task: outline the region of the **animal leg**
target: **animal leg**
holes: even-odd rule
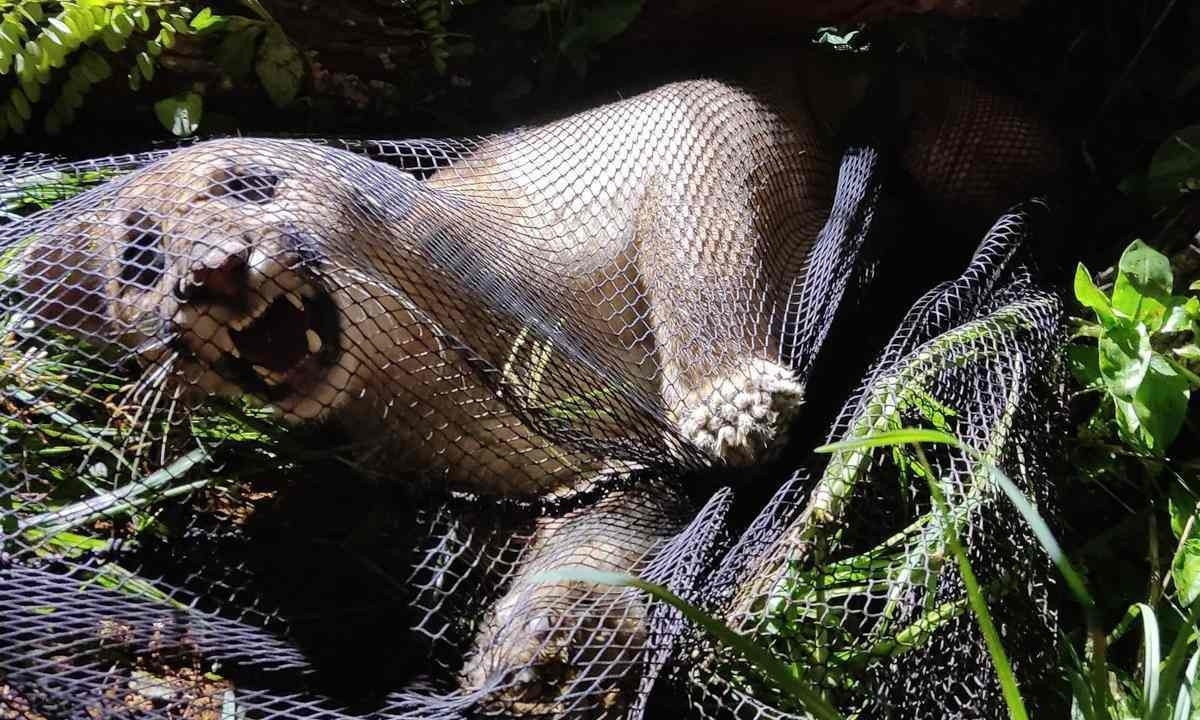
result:
[[[546,573],[571,567],[636,574],[657,546],[676,530],[659,493],[623,489],[607,496],[594,505],[572,511],[562,517],[540,519],[528,548],[505,595],[496,602],[479,627],[473,649],[461,673],[464,689],[483,694],[485,709],[516,714],[580,714],[592,717],[619,717],[635,699],[648,641],[647,606],[637,590],[603,587],[575,580],[543,578]]]

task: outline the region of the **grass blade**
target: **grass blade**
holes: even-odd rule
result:
[[[1151,711],[1156,704],[1159,685],[1159,672],[1161,661],[1161,648],[1158,623],[1155,611],[1147,604],[1138,602],[1137,607],[1141,615],[1143,623],[1145,656],[1143,662],[1143,717],[1148,718],[1152,717]]]
[[[792,675],[784,664],[749,638],[738,633],[707,613],[660,586],[626,574],[601,571],[581,566],[569,566],[540,575],[534,582],[576,581],[604,585],[636,588],[675,608],[691,621],[702,627],[725,645],[735,650],[765,674],[781,688],[798,699],[809,713],[819,720],[842,720],[840,713],[816,691]]]
[[[1181,629],[1177,634],[1170,650],[1160,669],[1156,668],[1160,688],[1169,688],[1176,687],[1177,679],[1184,670],[1184,665],[1187,660],[1189,646],[1200,634],[1197,625],[1200,620],[1200,600],[1192,604]],[[1148,704],[1150,711],[1147,717],[1151,720],[1165,720],[1167,716],[1169,692],[1165,691],[1159,694],[1154,703]],[[1150,656],[1147,647],[1147,660]],[[1181,678],[1179,684],[1184,684]]]
[[[100,518],[127,513],[149,502],[158,496],[151,493],[178,479],[195,466],[207,462],[210,456],[200,448],[192,450],[169,465],[133,482],[111,491],[106,491],[68,506],[23,520],[18,526],[21,531],[36,529],[51,535],[71,530]]]
[[[1035,507],[1024,494],[998,466],[987,463],[991,479],[1004,493],[1026,522],[1063,577],[1069,589],[1084,609],[1092,651],[1088,667],[1091,686],[1091,716],[1097,720],[1108,720],[1108,707],[1105,701],[1108,694],[1107,677],[1107,639],[1102,629],[1097,605],[1081,576],[1071,563],[1047,524]],[[988,462],[980,457],[979,462]]]
[[[907,428],[898,430],[881,432],[859,438],[831,443],[816,448],[814,452],[823,453],[831,453],[916,443],[929,443],[944,444],[956,447],[963,447],[960,441],[954,436],[942,431],[920,428]]]
[[[1190,720],[1192,713],[1192,704],[1191,700],[1192,690],[1195,685],[1198,667],[1200,663],[1200,648],[1192,656],[1185,671],[1180,687],[1176,702],[1173,720]]]
[[[945,531],[946,544],[955,558],[968,595],[968,600],[975,615],[994,665],[1010,717],[1014,720],[1028,720],[1028,715],[1009,660],[992,619],[980,586],[954,524],[951,520],[951,512],[937,477],[919,445],[913,445],[924,467],[931,495]],[[946,436],[954,440],[953,444],[958,445],[958,441],[950,436]]]

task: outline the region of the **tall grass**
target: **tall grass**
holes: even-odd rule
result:
[[[1081,651],[1065,640],[1063,670],[1071,687],[1073,720],[1195,720],[1200,717],[1200,629],[1200,543],[1191,537],[1196,527],[1196,510],[1179,534],[1172,565],[1177,591],[1165,608],[1181,621],[1173,638],[1167,642],[1156,611],[1148,601],[1131,604],[1125,620],[1109,634],[1102,629],[1095,598],[1035,506],[1002,470],[946,432],[924,429],[902,429],[817,448],[819,452],[847,451],[881,447],[912,446],[923,466],[949,552],[954,556],[968,595],[969,604],[983,634],[1011,719],[1029,718],[1028,701],[1019,686],[987,605],[987,593],[974,573],[940,485],[920,445],[933,443],[951,446],[974,456],[976,464],[1012,503],[1061,574],[1068,589],[1083,609],[1088,631],[1086,645]],[[546,580],[570,580],[637,588],[672,606],[727,647],[735,651],[815,718],[841,717],[821,692],[798,680],[775,655],[752,636],[739,633],[661,587],[632,576],[600,572],[580,567],[566,567],[547,575]],[[1121,669],[1110,662],[1107,646],[1122,635],[1130,620],[1140,617],[1142,624],[1142,683],[1131,684]]]

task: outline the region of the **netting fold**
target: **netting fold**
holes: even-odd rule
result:
[[[1039,283],[1029,261],[1049,209],[1037,200],[1000,217],[961,277],[930,290],[913,306],[861,386],[846,404],[828,439],[847,448],[833,452],[822,473],[797,472],[776,494],[722,560],[709,581],[711,606],[736,629],[752,634],[792,663],[801,679],[826,688],[844,709],[868,717],[1006,717],[1006,707],[946,538],[948,528],[961,538],[1026,691],[1053,695],[1053,682],[1044,676],[1056,657],[1050,561],[1013,505],[1000,493],[994,474],[1001,473],[1050,517],[1056,506],[1052,483],[1065,421],[1061,401],[1063,323],[1059,299]],[[693,706],[704,716],[761,717],[803,715],[796,706],[725,651],[697,638],[706,661],[685,671]],[[967,450],[895,444],[877,450],[854,442],[911,428],[939,430],[961,440]],[[949,507],[943,515],[931,501],[928,480],[938,483]]]
[[[791,700],[664,604],[610,580],[630,574],[660,585],[760,641],[839,707],[862,717],[991,717],[1003,708],[945,542],[947,527],[961,535],[1021,672],[1034,674],[1049,652],[1048,566],[984,469],[994,465],[1048,511],[1054,506],[1047,480],[1058,419],[1060,311],[1029,258],[1044,203],[1024,203],[997,220],[962,276],[930,290],[909,312],[827,435],[840,442],[913,425],[950,432],[971,449],[843,449],[792,473],[783,454],[817,368],[835,365],[825,341],[875,275],[873,244],[893,230],[882,212],[892,162],[949,197],[929,207],[994,218],[1041,151],[1027,117],[994,97],[938,80],[917,93],[953,107],[909,117],[913,137],[934,149],[834,148],[799,104],[714,81],[689,81],[504,135],[452,140],[218,139],[87,161],[32,154],[0,160],[0,717],[322,718],[639,717],[686,711],[700,717],[799,715]],[[747,523],[742,505],[789,477]],[[931,504],[927,479],[939,483],[951,508],[944,517]]]

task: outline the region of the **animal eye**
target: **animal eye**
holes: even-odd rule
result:
[[[274,198],[280,179],[278,175],[263,168],[253,167],[231,167],[218,170],[210,178],[212,183],[205,195],[210,198],[218,198],[227,197],[234,200],[256,204],[266,204]]]
[[[152,288],[161,278],[165,269],[166,261],[162,248],[162,233],[159,223],[141,212],[135,212],[126,218],[124,224],[129,228],[124,236],[121,257],[120,278],[126,288],[133,287],[143,291]]]

